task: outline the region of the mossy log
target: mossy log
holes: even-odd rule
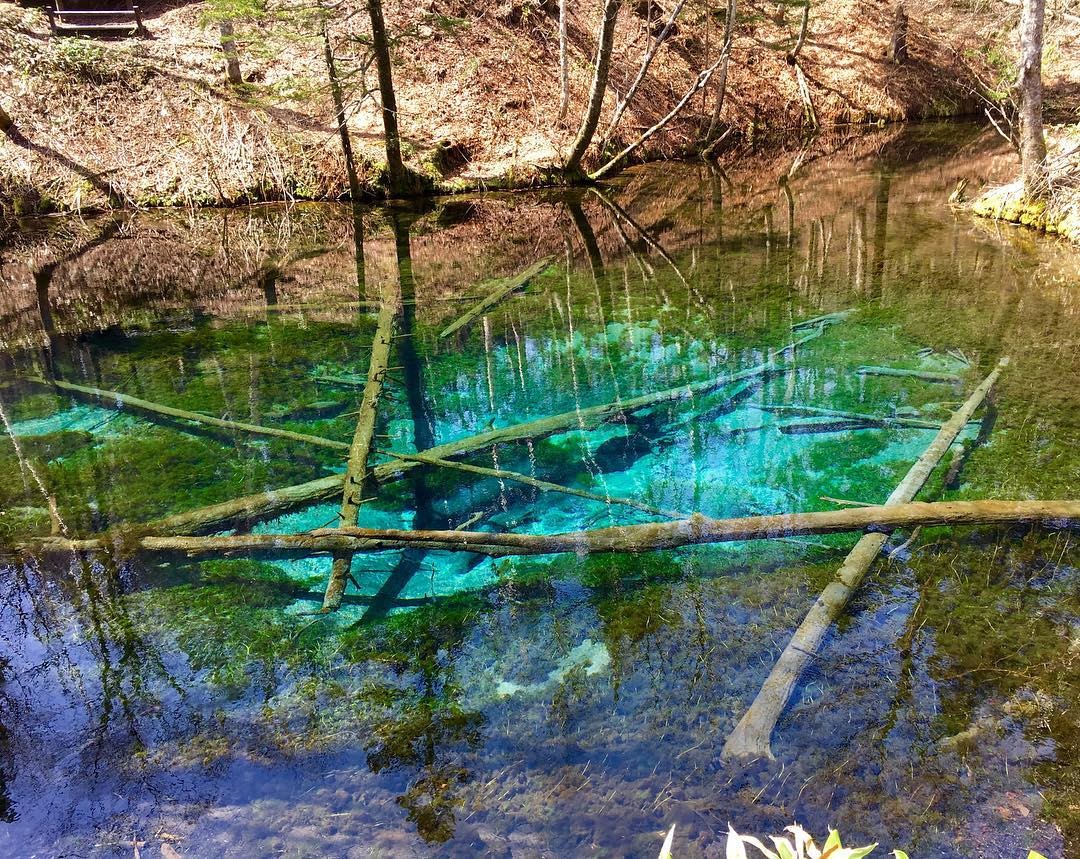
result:
[[[958,384],[962,382],[962,377],[955,374],[940,372],[922,371],[900,368],[872,366],[859,366],[855,372],[859,375],[866,375],[900,377],[909,377],[926,381]]]
[[[372,345],[366,384],[363,391],[343,482],[343,491],[338,523],[347,526],[355,526],[358,520],[364,486],[370,479],[369,461],[371,454],[379,401],[381,397],[393,342],[397,318],[400,312],[400,290],[396,280],[392,285],[385,286]],[[352,553],[335,554],[323,602],[323,611],[338,609],[348,580]]]
[[[887,533],[899,528],[940,525],[959,526],[1031,524],[1063,529],[1080,529],[1080,500],[914,502],[835,510],[717,519],[696,515],[679,521],[638,524],[545,535],[452,530],[417,530],[354,528],[322,529],[300,534],[249,534],[229,536],[140,536],[129,540],[105,538],[72,540],[50,537],[20,543],[16,549],[29,553],[56,552],[92,552],[115,547],[121,551],[156,551],[206,555],[258,553],[306,555],[337,552],[372,552],[410,548],[467,552],[494,557],[570,553],[576,554],[639,553],[698,545],[875,530],[864,538],[884,543]]]
[[[440,338],[446,338],[484,314],[512,293],[527,286],[531,280],[544,271],[555,261],[555,255],[549,255],[538,261],[513,277],[496,280],[485,285],[492,289],[489,294],[445,328],[440,334]]]
[[[590,429],[616,417],[659,404],[693,398],[745,380],[788,371],[788,366],[777,360],[779,356],[821,335],[824,327],[818,327],[779,350],[766,362],[744,370],[665,390],[496,429],[430,448],[421,452],[424,456],[441,459],[461,456],[492,445],[542,438],[571,430]],[[331,498],[343,485],[344,475],[336,474],[299,484],[235,499],[163,518],[146,526],[147,531],[165,534],[182,534],[228,527],[233,522],[268,517],[306,503]],[[421,463],[397,460],[379,465],[372,470],[372,478],[380,484],[397,479],[412,470],[421,467]]]
[[[384,450],[385,454],[397,459],[456,470],[488,478],[512,481],[533,487],[543,492],[554,492],[587,499],[610,505],[628,506],[650,514],[675,519],[685,519],[687,514],[674,511],[661,509],[632,499],[600,494],[542,480],[516,472],[479,466],[417,454],[404,454]]]
[[[214,417],[160,404],[118,392],[80,385],[57,379],[52,381],[38,380],[42,384],[57,388],[98,404],[118,409],[124,406],[134,410],[167,417],[176,420],[202,424],[250,434],[275,437],[333,449],[350,449],[347,443],[292,431]]]
[[[722,758],[764,757],[773,760],[770,741],[773,729],[808,661],[815,657],[830,626],[841,614],[884,545],[890,530],[902,526],[889,524],[883,532],[865,534],[848,555],[838,571],[835,579],[824,589],[781,655],[749,708],[725,742]],[[1004,358],[941,428],[924,452],[889,496],[883,508],[863,507],[834,512],[857,518],[871,510],[910,507],[912,500],[982,403],[1008,363],[1008,358]],[[907,526],[931,524],[927,522],[908,522]],[[884,523],[875,523],[880,530]]]

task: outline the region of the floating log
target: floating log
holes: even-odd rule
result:
[[[527,440],[533,440],[576,429],[588,429],[620,415],[662,403],[695,397],[747,379],[788,371],[776,358],[821,335],[825,327],[817,327],[809,333],[784,346],[764,363],[745,370],[637,397],[582,409],[489,431],[421,451],[424,456],[443,459],[461,456],[491,445]],[[251,495],[167,517],[145,526],[148,531],[164,534],[182,534],[223,528],[236,521],[268,517],[308,502],[328,499],[341,489],[345,475],[335,474],[303,483]],[[422,464],[397,460],[377,466],[373,471],[373,477],[379,484],[397,479]]]
[[[512,481],[531,486],[543,492],[552,492],[570,495],[604,503],[631,507],[650,514],[675,519],[687,518],[685,513],[662,509],[631,499],[599,494],[538,479],[516,472],[484,467],[418,454],[406,454],[389,451],[379,451],[386,455],[406,461],[452,469],[489,478]]]
[[[910,377],[926,381],[958,384],[962,382],[962,377],[955,374],[940,372],[921,371],[899,368],[868,366],[861,366],[855,371],[859,375],[890,376],[895,377]]]
[[[135,410],[164,416],[177,420],[192,422],[250,434],[276,437],[333,449],[348,449],[349,445],[343,442],[291,431],[213,417],[198,413],[163,405],[118,392],[80,385],[57,379],[48,381],[42,379],[35,381],[117,409],[122,405]]]
[[[824,589],[781,655],[749,708],[727,739],[722,752],[722,758],[761,757],[773,759],[770,742],[772,732],[807,662],[817,654],[828,628],[841,614],[886,542],[889,532],[865,534],[848,555],[838,571],[835,579]],[[993,387],[1009,359],[1003,357],[998,365],[941,428],[924,452],[889,496],[885,508],[908,506]],[[853,508],[835,512],[856,517],[876,508]],[[929,522],[909,522],[909,525],[923,525]]]
[[[632,553],[676,549],[686,546],[874,530],[868,537],[884,541],[887,533],[899,528],[939,525],[960,526],[1031,524],[1063,529],[1080,529],[1080,500],[910,502],[828,511],[803,512],[716,520],[699,515],[677,521],[629,525],[547,535],[451,530],[417,530],[354,528],[320,529],[300,534],[249,534],[229,536],[142,536],[126,540],[108,537],[77,540],[47,537],[21,543],[15,548],[26,553],[57,552],[92,552],[110,548],[208,555],[235,553],[314,554],[333,552],[373,552],[411,548],[467,552],[496,557],[569,553],[577,554]]]
[[[357,524],[364,486],[370,478],[369,460],[371,455],[378,405],[387,372],[397,317],[401,308],[399,287],[397,281],[384,287],[368,368],[367,382],[364,388],[343,482],[343,491],[339,517],[339,524],[352,527]],[[352,552],[335,554],[322,608],[325,612],[339,608],[348,581]]]
[[[491,281],[485,286],[492,287],[491,292],[470,309],[444,329],[439,336],[444,339],[486,313],[497,304],[512,293],[527,286],[530,281],[549,267],[556,258],[554,254],[543,258],[513,277]]]
[[[933,429],[940,429],[942,423],[899,416],[881,416],[843,411],[834,409],[799,405],[773,405],[769,404],[757,405],[751,404],[750,408],[772,413],[811,416],[822,416],[838,418],[879,426],[894,427],[907,427]]]

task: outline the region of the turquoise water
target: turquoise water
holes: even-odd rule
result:
[[[342,609],[317,616],[331,561],[326,555],[200,558],[133,552],[121,538],[110,552],[86,557],[38,552],[32,541],[53,532],[88,535],[344,471],[344,451],[162,419],[52,389],[55,378],[199,412],[349,442],[360,391],[335,379],[364,379],[380,286],[396,280],[405,298],[374,440],[378,449],[411,452],[497,428],[685,385],[758,365],[797,337],[800,320],[851,310],[793,353],[787,371],[534,440],[483,447],[463,460],[677,513],[729,516],[835,508],[834,499],[881,503],[934,436],[933,428],[806,426],[831,419],[764,410],[779,404],[942,422],[1005,353],[1013,359],[989,406],[955,446],[971,455],[938,468],[920,498],[1066,498],[1079,486],[1075,286],[1080,259],[1069,247],[976,223],[942,203],[959,177],[1002,164],[996,143],[973,129],[924,127],[822,146],[790,179],[791,155],[722,172],[691,164],[630,170],[603,190],[442,200],[426,211],[366,210],[363,282],[358,282],[351,210],[330,206],[133,217],[124,235],[87,248],[104,224],[27,224],[0,266],[0,405],[10,440],[0,455],[0,537],[8,548],[0,588],[0,847],[8,856],[125,855],[170,844],[184,856],[545,855],[654,856],[672,823],[679,856],[721,856],[727,825],[765,836],[796,820],[818,835],[837,825],[848,843],[880,842],[922,856],[1076,855],[1080,845],[1077,699],[1080,591],[1074,535],[1030,529],[929,529],[876,565],[802,680],[772,739],[777,762],[725,763],[718,752],[796,626],[856,538],[843,534],[629,555],[507,557],[414,550],[357,554]],[[640,509],[447,470],[426,469],[365,489],[359,525],[376,528],[451,528],[539,535],[663,519]],[[450,338],[439,333],[485,293],[485,281],[519,272],[547,253],[556,261],[529,285]],[[297,533],[336,523],[340,499],[331,497],[218,533]],[[857,374],[864,364],[957,374],[958,383]],[[32,276],[45,248],[60,260],[45,286]]]

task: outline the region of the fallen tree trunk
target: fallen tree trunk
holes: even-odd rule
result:
[[[956,384],[962,382],[962,378],[955,374],[925,371],[921,371],[899,368],[868,366],[862,366],[856,369],[857,375],[868,375],[902,377],[909,377],[929,381]]]
[[[843,411],[834,409],[797,405],[757,405],[751,404],[750,408],[771,413],[831,417],[877,426],[922,428],[940,430],[941,423],[898,416],[880,416]]]
[[[749,708],[725,742],[722,758],[761,757],[773,759],[770,743],[772,732],[807,662],[816,655],[828,629],[843,611],[886,542],[888,532],[865,534],[848,555],[838,571],[835,579],[824,589],[781,655]],[[1004,358],[941,428],[924,452],[889,496],[883,508],[853,508],[835,512],[856,517],[870,510],[909,507],[912,500],[981,404],[1008,363],[1008,358]],[[910,522],[906,525],[930,524],[926,522]]]
[[[745,370],[629,399],[586,408],[489,431],[433,447],[421,452],[425,456],[442,459],[461,456],[491,445],[541,438],[575,429],[588,429],[620,415],[655,405],[705,394],[729,384],[787,370],[776,358],[821,335],[827,322],[815,329],[783,347],[765,362]],[[341,489],[345,475],[335,474],[304,483],[239,498],[167,517],[145,526],[147,531],[165,534],[182,534],[228,527],[233,522],[267,517],[313,501],[325,500]],[[421,464],[395,461],[381,464],[373,469],[373,477],[379,484],[397,479]]]
[[[405,454],[388,451],[380,451],[387,455],[401,460],[456,470],[489,478],[512,481],[533,487],[543,492],[554,492],[583,498],[604,503],[631,507],[650,514],[675,519],[687,518],[685,513],[661,509],[632,499],[603,495],[538,479],[521,473],[484,467],[418,454]]]
[[[988,501],[915,502],[846,509],[721,519],[714,519],[698,515],[680,521],[639,524],[546,535],[447,530],[412,530],[355,528],[321,529],[301,534],[250,534],[230,536],[143,536],[127,541],[117,537],[115,544],[120,549],[187,553],[193,555],[263,552],[309,555],[331,552],[372,552],[410,548],[469,552],[493,557],[571,553],[577,554],[636,553],[718,543],[798,537],[875,529],[866,539],[885,541],[886,533],[899,528],[940,525],[959,526],[1033,524],[1056,528],[1080,529],[1080,500]],[[49,537],[18,544],[17,549],[26,552],[93,552],[115,546],[109,538],[74,540]]]
[[[80,385],[56,379],[51,381],[39,380],[35,381],[117,409],[122,405],[138,411],[165,416],[173,419],[202,424],[245,433],[281,438],[334,449],[349,449],[347,443],[296,432],[218,418],[159,404],[122,393]]]
[[[339,516],[340,524],[351,527],[357,524],[364,487],[370,477],[368,462],[371,455],[378,405],[387,372],[397,317],[400,311],[400,294],[396,280],[392,285],[385,286],[369,361],[367,382],[363,392],[343,483],[343,493]],[[348,580],[353,553],[346,552],[334,555],[331,573],[323,600],[323,611],[330,611],[339,608]]]
[[[469,324],[482,315],[512,293],[527,286],[531,280],[548,268],[555,259],[555,255],[550,255],[543,258],[513,277],[492,281],[488,285],[494,287],[490,293],[444,329],[440,334],[440,338],[445,338]]]

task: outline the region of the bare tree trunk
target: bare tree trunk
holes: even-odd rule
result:
[[[810,9],[810,0],[806,0],[804,7],[800,24],[800,28],[796,44],[790,55],[791,62],[797,60],[799,54],[804,45],[808,29],[808,25]]]
[[[733,32],[733,28],[737,10],[737,0],[728,0],[726,15],[724,37],[721,50],[722,61],[718,80],[716,101],[710,123],[704,139],[708,142],[712,141],[718,124],[725,99],[727,75]],[[707,155],[711,153],[711,148],[702,154]]]
[[[335,117],[347,174],[353,218],[353,233],[358,295],[359,301],[364,299],[366,287],[366,271],[364,249],[364,224],[359,202],[362,193],[356,166],[344,104],[344,94],[337,68],[336,62],[329,36],[327,22],[324,17],[322,24],[322,33],[324,48],[324,56]]]
[[[382,111],[390,189],[393,194],[408,193],[409,185],[401,154],[400,139],[398,126],[396,98],[392,78],[392,64],[389,45],[382,8],[381,0],[366,0],[372,29],[372,44],[377,70]]]
[[[615,26],[622,0],[606,0],[599,33],[595,71],[588,106],[575,142],[564,166],[565,173],[579,173],[582,159],[591,142],[597,127],[607,86],[613,48]]]
[[[1044,0],[1023,0],[1021,23],[1020,47],[1021,59],[1018,81],[1021,143],[1020,147],[1022,176],[1025,196],[1031,199],[1038,199],[1046,196],[1047,191],[1045,179],[1046,146],[1043,133],[1041,68],[1043,45],[1044,11]]]
[[[669,113],[648,129],[634,141],[589,176],[593,179],[600,179],[611,171],[625,158],[650,138],[661,130],[673,119],[678,115],[695,94],[705,86],[722,60],[718,60],[713,66],[703,70],[688,91]]]
[[[568,111],[569,103],[569,79],[568,56],[568,0],[559,0],[559,44],[560,78],[561,89],[560,96],[560,105],[558,119],[562,120]]]
[[[6,133],[13,128],[14,124],[13,120],[3,107],[4,106],[0,105],[0,132],[7,134]]]
[[[235,39],[234,25],[230,19],[219,22],[220,46],[225,57],[226,79],[230,85],[241,85],[243,81]]]
[[[904,0],[899,0],[895,7],[893,27],[891,35],[889,51],[889,60],[897,64],[904,64],[908,58],[908,47],[907,43],[909,22]]]
[[[644,56],[639,72],[631,84],[624,97],[617,99],[616,109],[604,135],[604,142],[605,148],[607,143],[643,81],[652,62],[660,46],[667,38],[671,32],[686,0],[678,0],[663,28]]]

